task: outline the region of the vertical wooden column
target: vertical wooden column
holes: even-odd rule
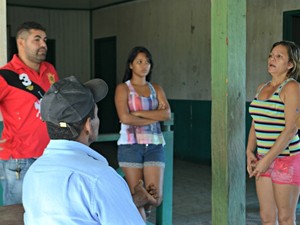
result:
[[[172,113],[171,119],[167,121],[161,122],[163,134],[166,142],[166,144],[164,149],[165,153],[165,170],[164,174],[163,195],[163,200],[161,204],[156,210],[156,225],[172,225],[173,223],[172,219],[173,211],[173,162],[174,152],[173,148],[174,140],[174,134],[171,128],[174,124],[174,114]]]
[[[6,10],[6,0],[0,0],[0,66],[3,66],[7,61],[7,29]]]
[[[6,11],[6,0],[0,0],[0,67],[7,63],[7,28]],[[1,111],[0,112],[0,138],[1,136],[3,125]],[[1,200],[1,196],[0,199]],[[1,205],[1,201],[0,202]]]
[[[7,31],[6,10],[6,0],[0,0],[0,67],[7,63]],[[2,119],[1,112],[0,110],[0,123],[2,123]],[[1,135],[2,125],[2,124],[0,124],[0,133]]]
[[[246,88],[245,84],[246,78],[246,0],[211,0],[211,61],[212,83],[212,122],[211,126],[212,166],[212,225],[242,225],[246,224],[246,188],[245,141],[245,116]]]
[[[7,30],[6,9],[6,0],[0,0],[0,67],[7,63]],[[0,137],[1,139],[2,128],[3,130],[3,125],[1,111],[0,112]],[[0,207],[3,203],[3,199],[2,197],[3,193],[1,183],[0,186]]]

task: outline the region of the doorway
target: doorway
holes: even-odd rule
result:
[[[300,45],[300,28],[299,30],[300,24],[300,10],[294,10],[292,11],[287,11],[283,13],[283,39],[285,40],[289,40],[295,42],[299,47]]]
[[[114,96],[116,84],[116,37],[108,37],[106,38],[94,39],[95,57],[94,55],[95,63],[95,77],[103,79],[108,84],[109,90],[107,95],[102,101],[98,103],[99,110],[98,114],[100,119],[100,125],[99,132],[100,134],[107,133],[118,133],[120,128],[119,122],[117,114],[114,103]]]

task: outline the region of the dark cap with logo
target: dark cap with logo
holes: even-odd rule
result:
[[[101,100],[106,96],[108,91],[108,87],[106,83],[101,79],[97,78],[89,81],[85,83],[81,83],[75,76],[71,76],[60,80],[53,84],[50,88],[45,94],[41,102],[41,116],[44,121],[50,122],[57,125],[61,127],[66,127],[70,124],[78,122],[85,118],[91,110],[95,104]]]

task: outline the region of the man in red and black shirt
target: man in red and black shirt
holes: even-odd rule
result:
[[[22,202],[22,188],[23,178],[29,166],[33,163],[35,159],[42,155],[45,148],[50,140],[47,131],[46,124],[41,120],[40,111],[40,105],[43,95],[50,87],[55,82],[59,79],[56,70],[51,64],[44,61],[46,57],[47,49],[47,42],[46,29],[36,22],[25,22],[19,27],[16,37],[18,50],[18,54],[14,55],[12,60],[0,69],[0,111],[2,112],[4,127],[0,144],[1,149],[0,154],[0,180],[2,184],[4,205],[16,204]]]

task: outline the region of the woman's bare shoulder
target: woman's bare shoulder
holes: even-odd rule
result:
[[[122,89],[120,90],[124,89],[128,89],[128,87],[126,83],[120,83],[115,87],[118,89]]]
[[[299,82],[298,82],[295,80],[291,80],[285,84],[282,91],[298,91],[300,89],[300,85]]]

